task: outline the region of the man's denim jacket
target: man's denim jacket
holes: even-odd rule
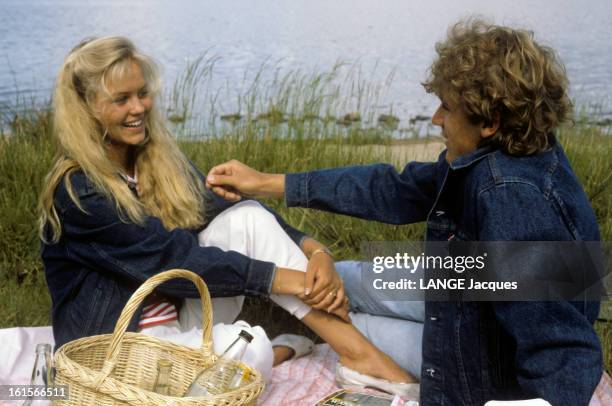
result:
[[[197,272],[205,281],[212,296],[268,295],[275,272],[275,264],[249,258],[237,252],[225,251],[215,247],[199,247],[196,230],[175,229],[171,231],[166,230],[158,218],[148,216],[143,226],[121,220],[113,202],[99,192],[80,170],[70,176],[74,192],[79,198],[83,211],[71,200],[63,180],[57,187],[54,201],[62,227],[61,240],[55,244],[42,244],[41,255],[44,263],[47,283],[51,293],[53,331],[57,349],[67,342],[81,337],[112,332],[122,309],[131,295],[146,279],[164,270],[182,268]],[[156,291],[171,298],[200,297],[192,282],[182,279],[175,279],[162,284]],[[206,223],[232,204],[207,191],[206,196]],[[278,221],[291,238],[299,245],[304,235],[286,224],[280,217],[276,216]],[[129,326],[129,331],[135,331],[140,314],[139,310]]]
[[[532,156],[513,157],[491,148],[482,148],[447,165],[443,151],[437,163],[409,163],[400,174],[392,166],[381,164],[334,169],[286,175],[286,205],[314,208],[394,224],[404,224],[427,220],[427,241],[446,241],[451,237],[471,241],[524,241],[599,240],[599,231],[593,211],[560,145],[556,143],[549,150]],[[602,354],[599,341],[592,325],[599,311],[599,302],[459,302],[427,302],[422,349],[423,353],[421,399],[422,405],[482,405],[489,400],[543,398],[555,405],[586,405],[602,375]],[[405,351],[419,351],[415,347]]]

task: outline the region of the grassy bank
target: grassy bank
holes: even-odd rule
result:
[[[333,103],[321,94],[329,94],[330,78],[323,75],[305,80],[279,79],[278,92],[262,101],[254,96],[244,98],[246,105],[239,117],[222,116],[217,111],[209,117],[205,132],[206,141],[181,141],[181,147],[190,159],[204,172],[212,166],[229,159],[238,159],[263,171],[276,172],[294,172],[318,168],[377,162],[392,162],[400,167],[404,158],[428,159],[432,156],[398,155],[396,151],[407,144],[392,137],[393,126],[379,120],[378,126],[366,128],[345,103]],[[50,136],[50,115],[43,109],[30,111],[6,122],[5,129],[11,136],[0,136],[0,327],[49,325],[50,300],[44,280],[37,236],[36,203],[44,177],[50,166],[54,151]],[[595,210],[603,240],[612,241],[612,190],[610,177],[612,173],[612,137],[604,135],[609,129],[588,125],[564,126],[559,136]],[[270,205],[292,224],[327,244],[339,259],[358,258],[360,242],[375,240],[422,240],[425,225],[392,226],[309,210],[287,209],[278,202],[270,200]],[[301,325],[264,299],[248,299],[243,316],[249,321],[264,325],[272,336],[281,331],[302,330]],[[596,326],[604,347],[606,368],[612,371],[612,323],[601,321]],[[190,103],[180,94],[180,86],[172,95],[176,107],[170,113],[180,128],[188,114]],[[358,94],[359,104],[365,103]]]

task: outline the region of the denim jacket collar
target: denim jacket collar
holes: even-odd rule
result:
[[[449,165],[452,170],[456,170],[468,167],[480,160],[491,154],[497,150],[494,146],[488,145],[482,147],[471,153],[460,157],[453,161]]]

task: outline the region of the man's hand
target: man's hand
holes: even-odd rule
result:
[[[206,179],[206,187],[210,189],[215,193],[229,201],[239,201],[243,197],[282,197],[284,193],[284,175],[280,174],[269,174],[260,172],[236,160],[232,160],[214,167],[209,172]]]

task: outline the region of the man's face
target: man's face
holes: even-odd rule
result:
[[[447,149],[446,160],[449,164],[460,157],[468,154],[476,150],[483,135],[483,128],[482,124],[473,124],[468,118],[462,106],[451,102],[441,98],[441,103],[432,118],[432,123],[441,127]]]

